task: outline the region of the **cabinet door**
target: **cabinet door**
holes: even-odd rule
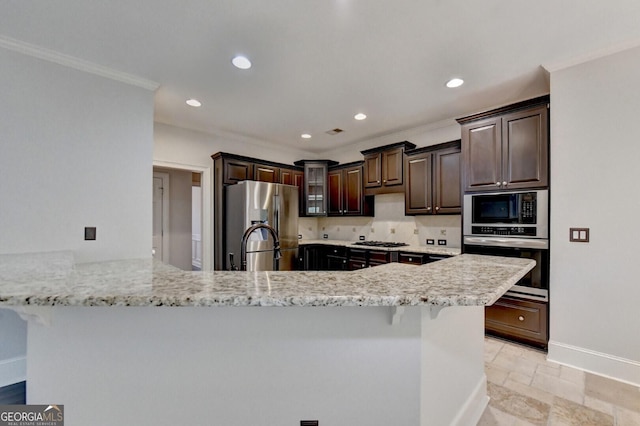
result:
[[[523,188],[546,187],[548,183],[548,168],[547,164],[548,152],[548,111],[546,105],[506,115],[502,121],[503,146],[502,181],[502,189],[518,189]]]
[[[327,212],[326,195],[326,190],[327,168],[326,164],[313,163],[305,164],[305,171],[304,176],[305,182],[304,195],[305,215],[312,216],[326,216]]]
[[[382,152],[382,182],[383,186],[403,185],[403,154],[404,150],[401,148],[397,148]]]
[[[434,197],[434,210],[436,214],[461,214],[460,159],[460,151],[456,149],[448,150],[437,151],[433,154],[434,170],[433,195]]]
[[[280,168],[257,164],[254,167],[254,179],[258,181],[268,182],[273,183],[278,183],[280,178],[279,169]]]
[[[243,161],[239,160],[229,159],[223,159],[223,180],[224,184],[234,184],[240,181],[247,180],[251,180],[253,177],[253,163]]]
[[[382,166],[381,161],[382,155],[379,153],[375,153],[373,154],[369,154],[364,157],[364,184],[365,188],[371,188],[380,187],[382,184]]]
[[[546,346],[548,339],[547,304],[543,302],[528,301],[506,297],[502,297],[492,305],[485,308],[485,329],[494,333],[517,340],[522,340],[526,342],[538,344]]]
[[[280,168],[279,175],[280,173],[279,179],[279,183],[284,184],[290,185],[294,185],[294,170],[290,169],[288,169]]]
[[[300,171],[295,170],[292,177],[294,182],[292,184],[298,187],[298,192],[299,214],[301,217],[306,215],[305,206],[304,199],[305,201],[304,194],[304,173]]]
[[[343,170],[343,176],[344,180],[343,187],[343,215],[361,215],[363,212],[363,169],[362,165],[357,167],[349,168]]]
[[[334,171],[329,171],[327,177],[328,175],[328,209],[327,213],[330,215],[342,215],[343,211],[343,189],[342,170],[336,170]]]
[[[464,165],[465,191],[490,190],[500,189],[502,180],[501,172],[502,160],[502,152],[501,119],[497,117],[469,123],[462,125],[462,153]]]
[[[432,196],[431,192],[432,184],[431,180],[432,172],[432,153],[424,153],[415,156],[407,157],[405,175],[406,173],[405,200],[405,214],[409,215],[418,214],[432,214]]]

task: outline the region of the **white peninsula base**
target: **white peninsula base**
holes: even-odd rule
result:
[[[444,308],[433,319],[430,306],[406,307],[398,324],[392,324],[392,307],[66,307],[33,307],[31,311],[51,319],[48,326],[29,320],[27,359],[27,403],[32,404],[64,404],[67,425],[153,425],[298,426],[301,420],[319,420],[319,425],[404,425],[475,425],[488,403],[483,358],[484,306],[456,306]]]

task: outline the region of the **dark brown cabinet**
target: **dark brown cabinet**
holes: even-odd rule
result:
[[[329,216],[354,216],[371,215],[373,210],[373,200],[370,198],[365,198],[363,192],[363,162],[356,162],[330,168],[328,174],[328,205],[327,212]]]
[[[364,156],[364,180],[365,194],[371,195],[404,191],[404,151],[415,148],[415,144],[405,141],[394,144],[367,150],[361,152]]]
[[[405,215],[440,214],[459,214],[461,210],[460,165],[460,140],[447,143],[405,152]]]
[[[223,178],[224,184],[234,184],[241,181],[253,179],[253,163],[232,158],[222,158]]]
[[[465,192],[473,191],[504,190],[548,187],[548,147],[549,133],[548,108],[549,96],[544,97],[457,120],[462,126],[462,151]]]
[[[254,180],[258,181],[274,183],[280,183],[280,170],[278,167],[270,166],[271,165],[254,164],[254,170],[253,177],[254,175]]]
[[[279,183],[297,186],[302,187],[303,183],[304,172],[301,170],[290,169],[280,168]]]
[[[337,162],[329,160],[301,160],[294,163],[299,166],[304,166],[304,174],[302,196],[298,203],[301,205],[301,216],[327,216],[327,195],[328,187],[327,182],[329,166],[337,165]]]
[[[492,305],[485,308],[485,329],[490,333],[531,344],[542,346],[547,346],[548,334],[547,325],[548,307],[547,303],[519,299],[508,297],[502,297]]]

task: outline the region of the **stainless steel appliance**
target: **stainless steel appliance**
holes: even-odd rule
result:
[[[226,187],[225,259],[229,270],[232,263],[241,267],[242,255],[246,255],[246,271],[293,270],[297,256],[298,244],[298,187],[289,185],[252,181],[242,181],[237,184]],[[245,236],[245,252],[243,252],[243,236],[248,229],[257,224],[266,224],[275,231],[276,239],[267,227],[259,227]],[[275,243],[279,239],[279,254]]]
[[[463,253],[527,258],[535,260],[537,266],[508,291],[505,295],[526,299],[547,302],[549,298],[549,201],[548,190],[532,190],[528,191],[511,191],[491,193],[465,194],[463,200]]]
[[[397,242],[372,241],[359,241],[352,244],[357,245],[373,247],[381,247],[390,248],[407,246],[409,244]]]
[[[492,236],[513,237],[533,239],[548,239],[549,231],[548,221],[549,213],[549,199],[548,190],[533,190],[529,191],[510,191],[490,193],[465,194],[463,198],[463,236]]]

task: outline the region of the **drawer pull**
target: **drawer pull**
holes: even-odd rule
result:
[[[413,261],[413,260],[410,256],[409,259],[410,262]]]
[[[520,321],[524,321],[525,319],[525,317],[521,315],[518,317],[519,322]]]

